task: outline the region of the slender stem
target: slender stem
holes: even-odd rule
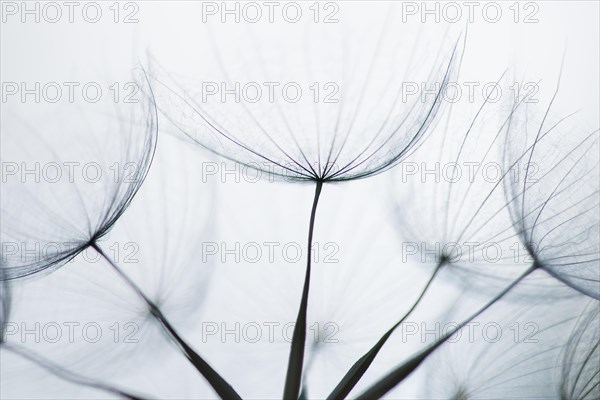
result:
[[[12,305],[12,292],[9,281],[5,279],[6,272],[4,268],[0,268],[0,344],[5,343],[6,339],[6,332],[7,324],[5,324],[9,319],[11,311]]]
[[[227,400],[232,399],[242,399],[229,384],[181,337],[156,304],[146,296],[139,286],[125,274],[113,260],[94,242],[91,246],[106,260],[113,269],[136,293],[146,304],[151,314],[159,323],[179,349],[209,383],[220,397]]]
[[[534,264],[514,281],[499,293],[491,300],[473,314],[443,336],[437,341],[398,366],[370,387],[356,398],[358,400],[363,400],[378,399],[382,397],[414,371],[426,358],[453,335],[484,312],[508,293],[524,279],[539,267]]]
[[[107,384],[102,383],[74,373],[67,370],[39,356],[14,346],[4,343],[2,348],[12,352],[44,369],[59,378],[65,381],[99,390],[131,400],[141,400],[149,397],[129,393]]]
[[[353,365],[327,398],[327,400],[340,400],[345,398],[351,391],[362,377],[376,357],[379,352],[392,334],[412,313],[420,303],[426,293],[440,270],[447,262],[447,258],[442,258],[436,266],[434,271],[418,297],[409,310],[405,313],[403,317],[399,320],[379,339],[377,343],[360,358]]]
[[[317,207],[323,183],[322,181],[317,181],[315,191],[313,203],[310,217],[307,249],[307,264],[301,302],[294,330],[285,383],[283,398],[286,400],[297,400],[300,392],[303,364],[306,335],[306,320],[311,271],[311,264],[312,256],[311,251],[315,219]]]
[[[405,314],[390,330],[391,331],[395,330],[398,326],[402,324],[412,313],[420,303],[430,287],[438,273],[441,269],[447,262],[447,258],[441,258],[434,270],[434,271],[424,287],[423,288],[418,297],[411,307]]]

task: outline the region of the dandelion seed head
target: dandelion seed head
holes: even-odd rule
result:
[[[285,26],[273,37],[272,31],[246,26],[208,27],[210,59],[202,58],[202,65],[192,68],[194,79],[184,78],[190,74],[176,74],[165,66],[166,60],[156,59],[151,62],[153,89],[157,96],[158,109],[182,136],[208,150],[273,177],[295,182],[337,182],[365,178],[388,170],[406,158],[423,140],[437,121],[437,116],[444,103],[441,94],[458,69],[464,39],[438,27],[423,35],[417,44],[407,38],[407,33],[419,28],[410,24],[395,25],[396,14],[387,15],[389,7],[372,5],[385,21],[363,17],[364,13],[350,14],[344,27],[333,24],[308,28],[301,23]],[[278,88],[270,99],[270,87],[264,87],[264,81]],[[434,46],[440,50],[431,55],[427,46]],[[302,93],[296,100],[290,88]],[[256,91],[263,93],[254,101]]]
[[[565,346],[561,365],[560,382],[560,399],[588,400],[600,398],[600,328],[597,321],[600,316],[600,306],[596,300],[590,300],[586,308],[581,314]]]
[[[3,180],[2,228],[0,232],[3,245],[2,252],[4,279],[20,278],[54,270],[73,259],[84,249],[105,235],[125,211],[141,186],[151,164],[157,137],[157,117],[152,97],[143,97],[139,102],[120,106],[109,100],[75,105],[77,112],[58,104],[39,104],[34,107],[28,106],[26,115],[17,105],[9,105],[15,109],[3,121],[2,133],[3,137],[2,162],[14,166],[14,173]]]
[[[516,164],[515,170],[519,173],[519,183],[507,182],[505,188],[512,219],[519,232],[519,237],[536,265],[570,287],[594,298],[600,298],[600,207],[599,130],[587,131],[576,123],[576,115],[559,118],[554,116],[550,104],[545,112],[538,110],[525,110],[519,115],[514,115],[514,120],[507,132],[505,154],[505,164]]]

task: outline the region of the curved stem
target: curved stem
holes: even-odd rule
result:
[[[241,398],[233,388],[182,338],[154,302],[148,298],[137,284],[127,276],[111,258],[94,242],[91,246],[104,258],[118,275],[124,280],[127,285],[133,289],[136,293],[146,304],[152,316],[160,323],[162,327],[179,349],[208,382],[220,397],[227,400],[232,399],[241,400]]]
[[[63,368],[37,355],[14,346],[4,343],[2,348],[12,352],[42,368],[57,377],[63,380],[71,383],[88,387],[103,391],[130,400],[141,400],[148,397],[134,394],[127,392],[107,384],[102,383],[74,373]]]
[[[6,331],[7,325],[6,323],[9,319],[11,311],[12,305],[12,292],[9,281],[5,279],[6,272],[4,268],[0,268],[0,345],[6,342]]]
[[[379,380],[356,398],[358,400],[368,400],[381,398],[409,375],[432,353],[453,335],[484,312],[508,293],[524,279],[539,267],[535,263],[492,299],[477,311],[454,328],[449,331],[437,341],[428,347],[422,350],[408,360],[398,366]]]
[[[375,345],[360,358],[353,365],[327,398],[327,400],[340,400],[345,398],[351,391],[359,381],[372,363],[381,349],[395,330],[409,317],[419,304],[440,270],[447,262],[447,258],[442,258],[437,264],[433,273],[415,301],[409,310],[405,313],[403,317],[394,324],[379,340]]]
[[[287,371],[283,397],[286,400],[297,400],[300,393],[306,335],[306,321],[308,298],[309,292],[312,256],[311,251],[314,226],[317,207],[323,183],[322,181],[317,181],[310,218],[307,249],[307,264],[302,295],[300,306],[294,329]]]

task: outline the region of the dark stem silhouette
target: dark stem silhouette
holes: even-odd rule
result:
[[[423,361],[452,336],[461,329],[484,312],[502,298],[534,271],[538,269],[538,265],[534,264],[529,268],[492,299],[477,311],[454,328],[449,331],[438,340],[389,372],[356,398],[358,400],[365,400],[378,399],[382,397],[417,369]]]
[[[428,290],[440,270],[447,262],[447,258],[442,257],[436,266],[431,276],[418,297],[411,307],[379,340],[376,344],[359,359],[355,362],[332,392],[327,398],[327,400],[341,400],[347,397],[347,396],[359,381],[372,363],[381,349],[395,330],[409,317],[419,304]]]
[[[219,396],[224,399],[242,399],[235,390],[183,339],[171,324],[156,304],[146,296],[139,286],[124,273],[119,267],[96,243],[92,243],[92,247],[106,260],[113,269],[125,282],[128,286],[134,290],[137,294],[146,304],[151,315],[158,321],[169,337],[192,364],[208,382]]]
[[[311,252],[312,242],[316,213],[323,182],[319,180],[316,185],[313,203],[310,217],[307,248],[307,264],[301,302],[294,329],[289,359],[283,396],[284,400],[297,400],[300,393],[306,337],[306,322],[308,299],[310,283],[312,253]]]

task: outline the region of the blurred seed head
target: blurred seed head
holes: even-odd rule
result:
[[[107,96],[96,103],[82,102],[67,110],[59,104],[9,104],[12,110],[2,122],[2,163],[14,167],[2,182],[3,201],[1,209],[2,223],[1,231],[3,279],[14,279],[54,270],[72,259],[89,245],[106,235],[127,208],[140,188],[148,172],[155,150],[157,135],[157,115],[153,98],[144,96],[134,103],[115,103]],[[147,85],[146,76],[142,74],[138,85]]]

